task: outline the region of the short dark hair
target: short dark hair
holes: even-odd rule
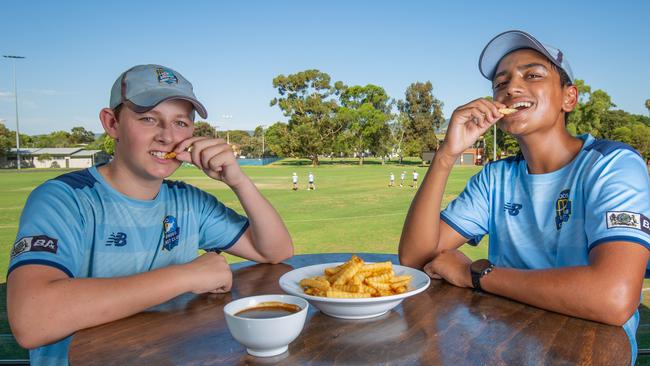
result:
[[[553,69],[557,71],[560,77],[560,86],[562,87],[569,86],[573,85],[573,84],[565,70],[557,66],[553,63],[551,61],[551,65]],[[565,126],[568,122],[568,119],[571,112],[565,112]]]
[[[119,117],[122,109],[124,105],[122,102],[121,104],[120,104],[114,108],[113,109],[114,114],[117,121],[118,120],[119,122]]]

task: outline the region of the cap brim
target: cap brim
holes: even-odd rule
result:
[[[515,30],[500,33],[496,36],[486,45],[481,54],[479,60],[479,69],[482,75],[489,80],[493,80],[498,65],[502,58],[515,50],[527,48],[533,49],[539,52],[549,59],[552,63],[561,68],[563,65],[558,65],[554,58],[540,42],[526,32]]]
[[[145,112],[153,108],[164,101],[176,99],[185,100],[191,103],[198,114],[203,118],[207,118],[207,109],[195,98],[193,96],[180,93],[178,89],[168,88],[170,89],[159,89],[149,90],[129,98],[129,100],[133,105],[133,111],[140,113]]]

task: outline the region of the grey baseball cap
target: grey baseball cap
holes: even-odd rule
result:
[[[537,51],[544,55],[555,65],[565,71],[572,83],[575,82],[571,68],[562,51],[552,46],[541,43],[536,38],[525,32],[517,30],[511,30],[502,33],[496,36],[487,43],[480,56],[479,61],[479,70],[484,77],[492,81],[496,72],[497,67],[502,58],[514,51],[520,49],[532,49]]]
[[[138,65],[131,68],[120,75],[115,82],[111,90],[110,103],[110,108],[114,109],[118,106],[126,101],[132,102],[130,106],[136,112],[142,113],[152,109],[162,102],[173,99],[179,99],[186,100],[192,103],[195,109],[202,118],[207,118],[207,110],[198,100],[194,94],[192,84],[184,78],[181,74],[174,70],[164,66],[152,64],[146,65]]]

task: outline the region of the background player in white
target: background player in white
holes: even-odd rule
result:
[[[556,312],[623,327],[630,340],[633,360],[636,356],[635,334],[639,319],[638,308],[644,275],[650,254],[650,182],[644,161],[633,149],[622,143],[594,139],[591,135],[573,136],[565,129],[566,114],[572,111],[579,99],[566,55],[557,49],[543,44],[525,32],[509,31],[499,35],[487,44],[480,57],[479,65],[481,73],[492,82],[494,101],[477,99],[457,108],[452,115],[444,143],[438,151],[413,201],[405,222],[399,249],[400,263],[425,270],[431,277],[443,279],[454,285],[482,290]],[[441,203],[449,174],[457,158],[496,122],[502,130],[516,137],[521,149],[521,155],[488,164],[469,181],[464,191],[441,213]],[[466,243],[477,244],[485,234],[489,234],[489,260],[483,259],[473,262],[456,248]],[[505,116],[498,110],[507,107],[517,109],[515,113]]]
[[[389,187],[394,187],[394,185],[395,177],[393,173],[391,172],[389,176]]]
[[[295,191],[296,190],[298,190],[298,178],[297,173],[294,172],[292,176],[292,181],[293,187],[291,188]]]
[[[414,169],[412,174],[413,176],[413,187],[415,188],[419,187],[418,186],[419,173]]]
[[[22,346],[30,349],[30,362],[35,365],[67,365],[67,350],[71,334],[76,331],[126,317],[185,293],[226,292],[231,288],[232,274],[224,257],[216,252],[222,250],[253,261],[277,263],[293,255],[292,240],[279,215],[240,168],[229,145],[222,139],[193,137],[195,111],[206,119],[208,113],[194,95],[191,84],[176,71],[160,65],[140,65],[127,70],[118,77],[111,91],[110,108],[101,109],[100,119],[107,134],[116,140],[114,159],[108,164],[62,175],[39,186],[30,195],[22,214],[17,239],[12,252],[7,284],[7,309],[12,332]],[[218,201],[214,196],[181,182],[165,181],[183,162],[193,163],[209,177],[223,182],[234,191],[248,217],[241,216]],[[210,251],[197,257],[199,248]]]
[[[316,189],[314,181],[314,174],[311,172],[309,172],[308,177],[308,190],[314,190]]]
[[[406,174],[406,173],[404,170],[400,175],[400,187],[403,187]]]

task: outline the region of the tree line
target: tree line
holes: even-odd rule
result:
[[[399,158],[417,156],[423,152],[437,149],[440,143],[438,136],[445,122],[442,110],[444,103],[433,95],[433,85],[430,81],[413,83],[408,86],[402,99],[391,98],[382,87],[372,84],[350,86],[341,81],[333,82],[327,73],[313,69],[287,75],[279,75],[273,79],[272,84],[278,95],[270,102],[270,106],[279,108],[287,120],[274,123],[267,130],[258,125],[253,132],[240,130],[216,131],[207,121],[197,121],[194,136],[221,137],[240,147],[241,154],[252,157],[267,155],[310,159],[316,166],[322,157],[356,157],[362,165],[366,156]],[[650,159],[650,117],[630,113],[616,108],[609,95],[603,90],[594,90],[581,79],[575,81],[580,94],[577,106],[568,116],[567,128],[574,135],[589,133],[598,138],[621,141],[630,145],[640,152],[645,159]],[[56,131],[46,135],[31,136],[20,134],[21,147],[65,147],[82,146],[114,154],[114,141],[104,133],[99,137],[81,127],[75,127],[70,131]],[[498,130],[496,140],[498,156],[515,154],[520,152],[516,139]],[[0,123],[0,156],[15,146],[15,133]],[[493,150],[493,129],[489,129],[482,140],[488,158]],[[650,98],[644,104],[650,114]]]

